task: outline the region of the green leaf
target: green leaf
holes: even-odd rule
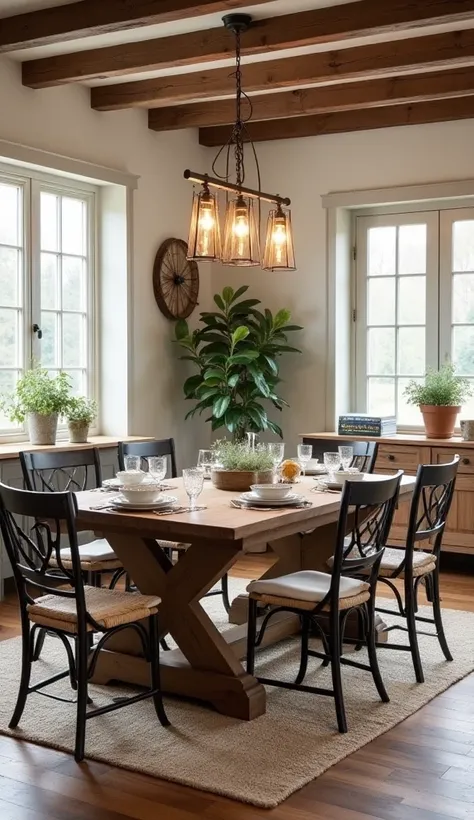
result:
[[[206,378],[206,384],[210,387],[214,386],[218,386],[222,384],[223,379],[222,377],[216,378],[218,377],[208,377],[210,378]]]
[[[241,364],[245,365],[251,362],[259,356],[259,352],[254,350],[248,350],[241,353],[240,352],[228,358],[228,363],[230,367],[236,364]]]
[[[264,357],[273,373],[276,375],[278,374],[278,367],[275,361],[269,356],[265,355]]]
[[[201,374],[197,374],[187,379],[183,385],[183,389],[186,397],[192,397],[195,393],[197,389],[202,383],[202,379]]]
[[[176,322],[175,327],[175,336],[178,341],[181,341],[189,337],[189,329],[186,320],[181,319]]]
[[[273,324],[275,328],[282,328],[290,320],[291,316],[291,312],[286,309],[281,309],[276,313]]]
[[[256,305],[260,304],[260,300],[256,299],[251,299],[247,300],[244,300],[241,302],[234,305],[230,308],[229,315],[233,317],[237,315],[245,314],[249,312],[251,308],[255,307]]]
[[[215,418],[221,418],[225,413],[229,406],[230,402],[230,396],[226,395],[221,397],[214,402],[213,407],[213,414]]]
[[[227,383],[230,388],[234,388],[237,384],[238,383],[240,378],[240,374],[238,373],[234,373],[228,378]]]
[[[281,438],[283,438],[283,432],[281,427],[273,421],[267,420],[267,425],[270,430]]]
[[[232,302],[234,302],[248,290],[249,286],[244,285],[244,286],[239,287],[234,293],[232,298]]]
[[[234,291],[232,287],[228,286],[227,286],[223,289],[222,296],[226,305],[228,305],[233,301]]]
[[[220,382],[224,380],[225,375],[222,368],[215,367],[210,369],[206,370],[204,377],[205,382],[208,383],[212,380],[216,379]]]
[[[303,330],[303,327],[296,325],[285,325],[284,330],[286,331],[284,332],[291,331],[299,331]]]
[[[277,348],[278,353],[283,352],[288,352],[301,353],[301,350],[298,349],[290,346],[284,345],[282,345]]]
[[[220,418],[212,417],[211,422],[211,429],[214,431],[224,426],[224,422],[222,418]]]
[[[219,294],[215,294],[213,298],[215,303],[221,310],[225,312],[225,308],[226,308],[225,304],[222,298]]]
[[[267,419],[265,411],[257,405],[249,405],[246,409],[247,414],[258,427],[260,429],[265,430],[267,423]]]
[[[210,387],[206,382],[201,389],[200,387],[196,392],[197,397],[201,400],[206,400],[211,397],[214,397],[219,394],[219,387]]]
[[[239,326],[232,334],[232,340],[234,345],[243,340],[247,338],[249,334],[249,329],[244,326]]]
[[[256,364],[251,364],[248,366],[248,370],[252,377],[256,386],[262,395],[267,398],[271,395],[271,391],[263,375]]]

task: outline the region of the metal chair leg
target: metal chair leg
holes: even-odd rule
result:
[[[22,616],[22,663],[20,685],[16,704],[13,715],[9,723],[9,728],[13,729],[17,726],[21,719],[25,706],[28,694],[31,673],[32,653],[32,643],[30,635],[30,629],[28,620]]]
[[[311,623],[309,617],[302,615],[301,649],[300,664],[299,670],[295,679],[295,684],[301,684],[305,677],[307,671],[310,627]]]
[[[342,685],[341,668],[341,649],[342,649],[339,613],[337,613],[336,617],[332,619],[331,628],[331,633],[329,638],[331,653],[331,670],[337,719],[338,729],[340,733],[347,733],[347,726]]]
[[[385,687],[379,667],[376,647],[375,624],[375,601],[373,600],[366,605],[366,637],[368,654],[370,667],[374,682],[380,697],[383,702],[388,703],[390,699]]]
[[[85,744],[86,714],[88,698],[88,648],[87,633],[83,635],[79,635],[76,642],[76,664],[77,686],[77,710],[76,725],[75,758],[76,762],[80,762],[84,759],[85,753]]]
[[[409,586],[405,584],[405,608],[410,648],[417,682],[424,683],[424,676],[418,642],[415,614],[415,606],[413,582]]]
[[[222,598],[224,607],[229,614],[231,606],[229,598],[228,573],[226,573],[221,580]]]
[[[33,652],[32,661],[37,661],[40,657],[44,644],[47,633],[46,628],[39,628],[37,637]]]
[[[453,661],[453,657],[449,649],[446,638],[443,625],[440,602],[439,579],[439,571],[437,566],[431,575],[431,585],[433,596],[432,602],[434,619],[436,626],[438,640],[442,651],[447,661]]]
[[[149,617],[149,636],[150,658],[150,665],[151,687],[154,691],[153,698],[154,707],[158,718],[162,726],[167,727],[171,724],[164,709],[162,697],[160,675],[159,648],[157,618],[156,614]]]

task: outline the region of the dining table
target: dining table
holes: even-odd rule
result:
[[[266,699],[264,686],[244,669],[242,661],[246,653],[246,625],[247,595],[240,595],[232,604],[229,620],[235,624],[220,632],[201,604],[202,599],[243,554],[271,552],[275,560],[261,577],[270,578],[302,570],[327,571],[326,561],[334,551],[341,492],[320,491],[314,479],[308,476],[301,479],[295,488],[309,504],[300,507],[271,509],[238,508],[232,504],[238,493],[216,489],[210,481],[205,482],[197,511],[188,511],[189,504],[181,479],[169,480],[170,490],[184,510],[163,514],[158,511],[132,511],[112,508],[108,494],[93,491],[77,492],[77,529],[100,533],[110,544],[136,587],[142,594],[160,596],[159,621],[160,637],[171,635],[178,648],[160,652],[161,683],[164,692],[205,702],[221,713],[243,720],[251,720],[265,713]],[[125,630],[112,638],[100,653],[93,681],[102,684],[118,681],[139,685],[149,685],[149,667],[133,630]],[[274,616],[266,630],[262,646],[276,643],[299,631],[299,619],[290,613],[280,613]],[[175,563],[159,544],[160,540],[189,544]],[[402,476],[399,503],[408,503],[414,486],[414,477]],[[377,476],[365,476],[363,480],[375,480]]]

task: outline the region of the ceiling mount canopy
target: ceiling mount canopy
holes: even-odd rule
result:
[[[251,117],[252,103],[243,90],[241,64],[241,36],[251,27],[252,17],[246,14],[228,14],[223,17],[224,26],[235,36],[235,120],[229,138],[219,150],[212,165],[215,177],[186,170],[183,177],[203,185],[201,193],[194,194],[188,248],[188,258],[195,260],[219,261],[225,264],[242,267],[259,266],[269,270],[295,270],[291,217],[289,210],[283,211],[282,206],[290,206],[290,198],[264,193],[261,189],[261,176],[256,150],[248,135],[247,124]],[[245,187],[245,142],[250,143],[256,168],[258,189]],[[261,201],[271,202],[277,209],[270,211],[263,254],[260,250]],[[226,191],[226,209],[222,244],[220,238],[218,196],[210,193],[210,188]],[[220,176],[215,167],[221,157],[225,157],[225,172]],[[248,104],[251,113],[244,119],[241,106],[245,100]],[[234,157],[235,182],[231,181],[231,153]]]

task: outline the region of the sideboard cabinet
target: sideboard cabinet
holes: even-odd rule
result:
[[[376,473],[388,474],[400,469],[409,475],[415,475],[419,464],[436,464],[450,462],[456,453],[461,456],[453,501],[443,541],[443,550],[474,555],[474,442],[467,442],[458,437],[447,440],[430,440],[423,436],[405,435],[401,434],[388,438],[359,437],[363,441],[378,441],[378,451],[375,469]],[[391,541],[402,544],[405,539],[409,513],[409,504],[401,504],[395,515],[394,522],[391,533]],[[301,436],[306,443],[326,441],[334,445],[329,449],[335,449],[339,443],[347,442],[348,438],[332,433],[314,433]]]

